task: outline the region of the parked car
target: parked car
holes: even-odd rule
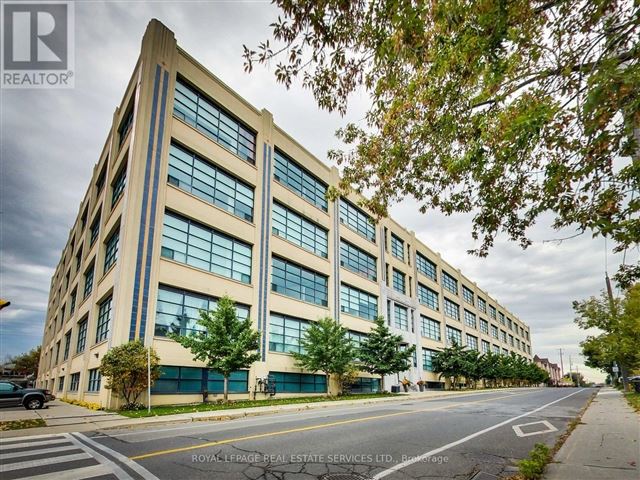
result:
[[[55,399],[55,397],[49,390],[34,388],[24,388],[12,382],[6,381],[0,381],[0,407],[19,406],[23,406],[27,409],[39,409],[43,407],[45,403]]]

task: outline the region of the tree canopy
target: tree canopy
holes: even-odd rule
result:
[[[159,357],[153,349],[149,353],[147,348],[139,341],[133,341],[111,348],[101,359],[100,372],[107,380],[106,387],[125,400],[125,404],[120,408],[125,409],[134,409],[138,407],[137,401],[141,393],[148,388],[149,382],[148,359],[150,359],[151,384],[160,377]]]
[[[12,363],[16,364],[15,365],[15,370],[23,374],[32,375],[35,377],[37,377],[41,353],[41,346],[32,349],[28,352],[24,353],[12,358]]]
[[[554,229],[568,227],[613,239],[619,252],[640,242],[640,162],[638,144],[640,133],[640,17],[637,3],[630,0],[518,0],[506,2],[497,0],[460,1],[360,0],[273,0],[282,13],[272,25],[273,37],[254,48],[244,47],[245,69],[277,60],[274,76],[288,87],[298,78],[310,90],[321,108],[346,114],[350,95],[359,90],[370,97],[370,106],[362,122],[348,124],[337,133],[345,148],[329,152],[329,159],[343,166],[341,185],[331,196],[350,190],[373,195],[362,202],[379,216],[385,215],[389,204],[410,195],[418,201],[423,212],[435,207],[446,214],[473,212],[472,238],[480,243],[471,253],[486,255],[500,233],[526,248],[532,242],[527,232],[543,212],[554,213]],[[627,285],[640,276],[640,265],[625,265],[616,276],[619,284]]]
[[[372,374],[381,375],[381,390],[384,391],[384,376],[389,374],[398,373],[409,369],[411,364],[410,362],[415,351],[415,344],[405,349],[401,348],[402,341],[402,336],[393,334],[386,324],[383,316],[379,316],[375,321],[375,326],[361,344],[358,353],[358,357],[360,368]]]
[[[305,332],[300,342],[301,352],[293,352],[297,365],[311,372],[321,371],[327,375],[327,393],[329,393],[329,382],[331,375],[335,375],[340,379],[346,375],[351,374],[356,353],[353,344],[347,337],[347,329],[331,318],[327,317],[311,323]]]
[[[234,301],[226,295],[218,300],[215,310],[209,311],[201,310],[197,324],[202,328],[192,334],[184,336],[170,333],[170,338],[176,341],[186,348],[190,349],[195,360],[203,361],[210,368],[220,373],[224,378],[223,400],[228,401],[228,379],[232,372],[249,367],[261,357],[258,352],[260,333],[254,330],[250,318],[238,319]]]
[[[614,298],[612,302],[604,291],[600,297],[592,297],[586,300],[573,302],[573,307],[576,314],[575,322],[583,329],[597,328],[600,332],[596,335],[590,335],[581,343],[582,351],[586,358],[585,364],[591,367],[601,369],[612,375],[614,361],[620,367],[623,378],[633,369],[640,369],[640,282],[627,289],[623,298]]]

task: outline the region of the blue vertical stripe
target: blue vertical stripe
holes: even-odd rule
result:
[[[150,178],[151,172],[152,150],[154,138],[157,109],[157,103],[159,86],[161,69],[158,64],[155,74],[151,115],[150,126],[148,141],[142,202],[142,206],[137,249],[136,264],[130,326],[129,341],[135,340],[136,321],[138,312],[138,306],[140,295],[140,285],[143,256],[144,237],[146,222]]]
[[[258,268],[259,270],[258,291],[257,322],[258,330],[262,332],[263,339],[267,333],[263,331],[262,326],[263,317],[262,312],[263,284],[263,277],[265,249],[264,239],[265,235],[264,231],[265,223],[266,185],[265,186],[266,177],[267,145],[263,142],[263,171],[262,188],[261,209],[261,213],[260,217],[261,221],[260,228],[260,234],[259,238],[260,242],[259,248],[260,252]],[[264,347],[261,350],[262,359],[264,362],[265,356]]]
[[[149,226],[147,237],[147,246],[145,272],[140,329],[140,339],[144,342],[149,296],[149,289],[151,270],[153,255],[153,246],[155,227],[156,212],[159,183],[159,175],[161,163],[166,104],[168,85],[168,72],[165,70],[163,78],[163,87],[160,112],[155,163],[152,190],[152,195]]]
[[[265,236],[263,246],[265,253],[266,251],[263,269],[264,270],[263,299],[262,305],[263,311],[263,324],[262,328],[263,332],[262,341],[262,360],[266,361],[266,338],[269,333],[267,309],[267,297],[269,290],[269,252],[271,233],[270,222],[271,200],[271,179],[272,147],[268,146],[268,150],[266,170],[266,203],[268,207],[264,218],[265,228]]]

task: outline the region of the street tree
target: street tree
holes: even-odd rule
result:
[[[415,349],[415,344],[406,348],[401,348],[403,340],[401,335],[397,335],[392,333],[386,324],[383,316],[378,316],[375,321],[375,326],[361,344],[357,356],[362,369],[374,375],[380,375],[381,379],[381,391],[385,391],[384,382],[384,376],[409,370]]]
[[[210,311],[201,310],[197,323],[200,329],[189,335],[182,336],[172,333],[169,337],[189,349],[193,355],[194,360],[202,361],[211,369],[221,374],[224,378],[223,395],[224,401],[228,402],[228,383],[230,375],[235,371],[248,368],[261,357],[258,353],[260,334],[253,329],[251,319],[239,319],[234,301],[226,295],[218,300],[216,308]]]
[[[480,243],[471,253],[485,256],[500,233],[526,248],[532,243],[527,231],[545,211],[554,213],[553,228],[575,227],[577,235],[587,232],[612,238],[617,252],[640,242],[640,165],[638,142],[640,132],[640,23],[637,2],[594,0],[439,1],[435,2],[342,0],[273,0],[281,13],[272,25],[272,37],[255,47],[244,46],[245,69],[250,72],[256,64],[273,65],[276,79],[288,87],[298,80],[311,91],[319,107],[345,115],[352,93],[371,100],[364,118],[336,131],[343,148],[329,152],[329,158],[343,167],[341,182],[333,197],[344,191],[371,192],[372,197],[361,202],[382,217],[391,203],[413,195],[424,212],[433,208],[449,214],[473,212],[472,237]],[[626,286],[640,276],[640,265],[623,265],[616,278]]]
[[[468,369],[466,355],[466,347],[458,344],[457,342],[453,341],[452,345],[446,347],[441,351],[434,354],[432,360],[432,365],[433,371],[439,374],[439,378],[443,378],[451,380],[453,390],[460,384],[460,379]]]
[[[102,358],[99,370],[101,375],[107,379],[106,388],[111,390],[126,402],[120,409],[134,409],[138,407],[138,397],[148,388],[150,379],[152,385],[160,376],[159,358],[154,349],[150,351],[139,341],[133,341],[109,349]],[[150,377],[149,374],[149,359],[150,361]]]
[[[626,388],[626,378],[629,371],[640,368],[640,311],[640,282],[626,290],[624,297],[611,300],[604,291],[600,297],[592,297],[586,300],[573,302],[573,308],[576,314],[575,322],[583,329],[598,328],[601,333],[589,336],[581,344],[587,365],[602,369],[609,373],[613,373],[612,367],[614,362],[620,367],[622,378]]]
[[[327,377],[326,388],[326,393],[329,393],[330,378],[335,375],[338,380],[350,377],[353,369],[356,353],[353,345],[347,336],[347,329],[331,318],[327,317],[310,324],[305,331],[300,343],[300,352],[292,352],[298,366],[306,370],[314,372],[319,371],[325,373]]]
[[[15,370],[20,373],[26,375],[30,375],[37,377],[41,353],[41,346],[32,349],[28,352],[24,353],[12,358],[12,362],[15,366]]]

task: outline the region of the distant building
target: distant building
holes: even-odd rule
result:
[[[153,404],[201,401],[201,390],[217,396],[222,390],[222,378],[167,336],[171,333],[186,335],[198,330],[199,309],[212,309],[221,295],[230,294],[237,303],[238,315],[251,318],[261,335],[260,358],[250,369],[234,372],[229,385],[233,398],[245,398],[264,384],[260,380],[268,375],[275,381],[278,396],[323,394],[327,377],[298,369],[292,357],[309,323],[330,315],[347,328],[352,341],[357,344],[368,334],[377,315],[383,315],[393,332],[402,336],[404,345],[416,345],[416,354],[408,371],[385,379],[388,387],[405,376],[414,383],[421,379],[432,389],[443,385],[432,369],[432,354],[453,342],[481,351],[532,358],[530,328],[451,264],[418,240],[416,235],[388,217],[376,223],[372,214],[359,206],[355,193],[331,202],[325,196],[328,187],[339,183],[338,169],[321,162],[275,124],[270,112],[254,108],[179,47],[172,32],[154,19],[144,35],[141,54],[111,127],[52,280],[37,384],[61,396],[115,406],[116,401],[104,387],[98,367],[108,349],[137,338],[154,347],[160,358],[162,375],[151,390]],[[378,378],[362,373],[351,391],[366,392],[379,390]]]
[[[550,384],[556,386],[560,385],[562,375],[560,367],[555,363],[550,362],[547,358],[542,358],[535,355],[534,357],[534,361],[539,367],[543,369],[549,373],[550,380]]]

